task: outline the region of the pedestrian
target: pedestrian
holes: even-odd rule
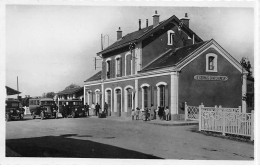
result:
[[[146,105],[144,109],[145,120],[143,121],[147,121],[148,119],[148,107]]]
[[[166,121],[169,121],[170,119],[170,112],[168,108],[168,107],[167,105],[165,111],[166,117]]]
[[[85,109],[85,115],[88,116],[89,116],[89,106],[86,102]]]
[[[150,119],[152,120],[156,119],[156,112],[154,107],[152,103],[151,105],[150,113],[151,113],[150,117],[151,115]]]
[[[92,103],[91,107],[92,115],[96,114],[95,113],[95,106],[93,102]]]
[[[99,116],[99,113],[100,105],[97,103],[95,107],[95,110],[96,116]]]
[[[158,112],[158,114],[161,121],[163,119],[163,115],[164,111],[163,107],[160,106]]]
[[[140,110],[139,107],[137,107],[135,112],[136,120],[140,120],[139,119]]]
[[[135,116],[135,112],[133,108],[132,110],[131,115],[132,116],[132,120],[134,120]]]
[[[108,105],[105,101],[104,106],[104,112],[107,117],[108,115]]]

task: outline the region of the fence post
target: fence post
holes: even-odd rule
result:
[[[185,121],[187,121],[188,117],[188,111],[187,102],[185,102]]]
[[[253,141],[254,139],[254,110],[252,110],[251,113],[251,135],[250,140]]]
[[[201,131],[202,124],[201,121],[202,116],[201,118],[202,112],[202,106],[204,105],[199,105],[199,112],[198,116],[199,124],[199,131]]]
[[[221,111],[222,119],[222,128],[223,126],[222,131],[222,135],[225,136],[225,129],[226,125],[225,120],[225,113],[222,109]],[[221,104],[219,107],[220,108],[222,108]],[[217,110],[219,110],[218,108]]]

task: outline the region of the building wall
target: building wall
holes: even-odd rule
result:
[[[229,62],[222,55],[212,48],[210,48],[203,53],[196,59],[194,60],[182,69],[179,76],[179,113],[183,113],[184,107],[184,102],[187,102],[188,105],[198,106],[202,103],[206,106],[210,106],[221,105],[224,107],[236,107],[241,106],[242,102],[242,82],[241,73]],[[206,72],[206,53],[214,53],[218,55],[217,62],[218,68],[218,72]],[[195,80],[194,77],[196,75],[202,75],[225,76],[229,77],[227,81],[221,81]]]

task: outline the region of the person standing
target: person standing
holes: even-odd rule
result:
[[[135,112],[136,120],[139,120],[139,117],[140,109],[137,107]]]
[[[145,117],[145,121],[149,120],[148,119],[148,107],[146,105],[144,109],[145,115],[144,113]]]
[[[99,113],[100,105],[97,103],[95,107],[96,115],[97,116],[99,116]]]
[[[104,106],[104,112],[107,117],[108,115],[108,105],[105,101]]]
[[[165,111],[166,117],[166,121],[169,121],[170,119],[170,112],[168,108],[168,107],[167,105]]]
[[[89,116],[89,106],[86,102],[85,109],[85,115],[88,116]]]
[[[134,120],[135,116],[135,112],[133,108],[132,110],[131,115],[132,116],[132,120]]]
[[[151,113],[150,111],[151,115],[150,116],[150,120],[152,120],[156,119],[155,116],[156,118],[156,114],[155,109],[152,103],[151,105],[151,110],[150,108]]]
[[[163,107],[159,107],[158,114],[161,121],[163,119],[163,115],[164,111]]]

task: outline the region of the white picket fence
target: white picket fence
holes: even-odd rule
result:
[[[185,105],[185,119],[188,120],[198,120],[199,122],[199,131],[206,131],[219,132],[223,134],[223,135],[230,134],[246,136],[250,137],[251,140],[254,140],[254,112],[250,113],[242,113],[241,110],[241,105],[237,108],[224,108],[220,106],[218,108],[217,106],[213,107],[204,107],[204,105],[203,104],[198,107],[194,106],[188,106],[186,102]]]

